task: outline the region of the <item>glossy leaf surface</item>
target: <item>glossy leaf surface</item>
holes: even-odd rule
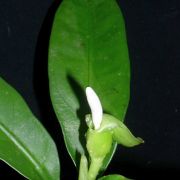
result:
[[[60,175],[59,172],[59,163],[57,151],[54,142],[44,128],[40,123],[34,116],[29,109],[27,105],[19,94],[0,77],[0,159],[4,161],[24,176],[28,178],[34,180],[58,180]]]
[[[90,113],[84,92],[85,91],[85,87],[90,86],[94,89],[100,98],[104,111],[111,114],[119,119],[123,120],[127,107],[129,99],[129,83],[130,79],[128,51],[123,18],[120,10],[115,0],[64,0],[57,11],[55,17],[50,40],[49,53],[49,69],[50,91],[52,102],[58,119],[61,125],[68,151],[76,165],[79,161],[78,155],[84,153],[85,145],[85,139],[84,135],[87,129],[85,122],[85,115]],[[104,163],[104,168],[105,168],[112,156],[115,146],[114,145],[109,155]]]

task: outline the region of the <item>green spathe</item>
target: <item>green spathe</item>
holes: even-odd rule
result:
[[[87,133],[87,147],[89,154],[92,158],[100,158],[98,157],[104,158],[106,155],[111,150],[112,140],[113,142],[112,135],[112,134],[107,131],[98,132],[97,130],[89,129]]]
[[[144,142],[141,138],[138,137],[136,138],[125,125],[124,123],[113,116],[108,114],[103,114],[103,117],[102,122],[100,128],[96,130],[92,130],[92,122],[91,115],[87,115],[86,118],[86,120],[87,124],[92,132],[93,135],[94,137],[96,133],[97,138],[100,139],[100,135],[98,135],[102,133],[107,133],[112,136],[113,141],[116,141],[117,143],[127,147],[132,147]],[[106,137],[102,136],[102,140],[106,139],[104,138]],[[87,137],[89,138],[89,134]]]
[[[119,120],[113,116],[108,114],[104,114],[103,117],[102,123],[100,129],[98,130],[99,132],[103,131],[108,131],[112,133],[113,139],[115,141],[119,144],[120,144],[127,147],[132,147],[140,144],[144,142],[141,138],[137,137],[137,138],[133,135],[123,122]]]
[[[107,156],[111,149],[113,141],[124,146],[128,147],[132,147],[140,144],[144,142],[141,138],[136,138],[124,124],[116,118],[110,115],[104,113],[101,124],[99,129],[94,130],[93,128],[93,124],[92,120],[91,115],[87,115],[86,117],[86,121],[89,128],[88,132],[87,133],[87,148],[90,158],[90,166],[88,174],[88,180],[94,180],[96,177],[103,163],[104,158]]]

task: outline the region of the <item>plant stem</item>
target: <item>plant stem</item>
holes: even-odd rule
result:
[[[88,173],[88,180],[95,180],[102,165],[103,159],[104,158],[95,158],[91,160],[91,162]]]
[[[81,158],[80,162],[79,175],[78,180],[88,180],[88,164],[87,159],[85,155],[82,155]]]

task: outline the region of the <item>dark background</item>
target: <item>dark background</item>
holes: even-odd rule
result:
[[[130,52],[132,77],[131,82],[131,99],[126,118],[126,123],[133,132],[144,139],[146,143],[138,147],[130,149],[119,147],[114,157],[105,174],[116,173],[122,174],[130,178],[146,180],[149,179],[180,179],[180,138],[180,5],[179,1],[167,0],[119,0],[125,19],[127,32],[129,51]],[[20,92],[27,102],[35,115],[40,119],[51,135],[56,140],[60,156],[62,169],[62,179],[76,179],[77,175],[76,170],[67,153],[63,144],[62,134],[59,130],[59,125],[53,112],[48,93],[47,74],[47,54],[48,42],[52,19],[56,8],[59,2],[51,0],[33,0],[29,1],[19,0],[0,0],[0,75]],[[0,179],[25,179],[4,163],[0,161]]]

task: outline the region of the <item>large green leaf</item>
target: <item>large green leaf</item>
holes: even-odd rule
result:
[[[31,112],[26,104],[20,95],[1,78],[0,79],[0,159],[4,161],[24,176],[30,179],[35,180],[59,180],[59,163],[57,151],[55,145],[53,141],[49,135],[40,123],[34,116]]]
[[[58,119],[61,125],[65,141],[68,151],[76,165],[79,161],[78,155],[81,154],[85,151],[84,134],[86,131],[86,126],[84,125],[85,114],[90,113],[84,94],[85,87],[90,86],[96,91],[101,100],[105,112],[111,114],[119,119],[123,120],[128,105],[129,97],[129,83],[130,79],[128,51],[124,23],[121,12],[115,0],[64,0],[61,4],[55,15],[50,41],[49,54],[49,70],[50,92],[53,105]],[[114,145],[109,155],[104,163],[104,168],[107,166],[115,149],[115,145]]]

